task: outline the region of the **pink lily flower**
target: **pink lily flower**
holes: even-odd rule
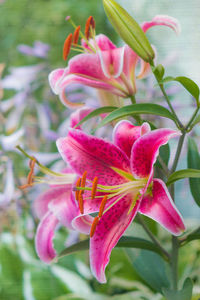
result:
[[[86,134],[80,130],[71,129],[67,137],[58,139],[57,144],[58,149],[63,158],[71,167],[76,173],[82,176],[81,185],[78,183],[76,188],[77,200],[82,202],[82,208],[78,212],[74,219],[70,218],[71,225],[74,229],[85,233],[90,234],[90,263],[92,272],[99,282],[103,283],[106,282],[105,269],[109,261],[111,252],[124,232],[134,219],[137,213],[143,214],[153,219],[174,235],[180,235],[185,229],[182,217],[176,208],[164,182],[160,179],[153,178],[154,170],[153,166],[159,153],[159,148],[163,145],[167,143],[169,139],[177,136],[181,133],[170,129],[158,129],[151,132],[149,126],[146,122],[141,126],[134,126],[128,121],[121,121],[114,127],[113,138],[113,142],[109,142],[102,139]],[[84,216],[90,218],[85,222],[80,222]],[[98,213],[98,217],[92,218],[91,213]],[[76,205],[77,201],[73,204]]]
[[[135,74],[136,67],[139,61],[141,62],[141,69],[137,77],[140,79],[146,76],[150,69],[150,65],[139,58],[139,57],[128,45],[118,48],[111,42],[109,38],[102,34],[95,36],[95,33],[93,29],[91,38],[85,37],[81,42],[81,46],[78,46],[82,53],[69,60],[67,68],[62,68],[52,71],[49,76],[49,83],[54,93],[59,95],[60,98],[64,105],[75,108],[84,104],[80,103],[73,103],[68,100],[66,96],[65,89],[70,83],[79,83],[91,87],[107,91],[121,97],[126,98],[136,93]],[[142,27],[145,32],[153,26],[162,25],[172,28],[175,32],[179,32],[179,25],[176,19],[166,16],[157,16],[150,22],[146,22],[142,24]],[[78,31],[76,29],[74,36],[74,41],[76,36],[76,43],[72,41],[72,34],[67,38],[68,46],[63,48],[68,53],[71,46],[76,47],[77,45],[77,33],[81,29],[77,27]]]

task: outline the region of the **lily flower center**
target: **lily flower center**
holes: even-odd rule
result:
[[[95,177],[93,181],[86,179],[87,173],[88,172],[84,172],[82,177],[78,179],[75,190],[76,196],[76,200],[78,201],[81,214],[84,214],[84,200],[89,201],[96,199],[100,199],[101,200],[99,208],[98,216],[94,218],[93,224],[91,230],[90,236],[93,236],[96,227],[101,217],[118,202],[129,193],[132,197],[132,199],[128,213],[129,214],[133,209],[135,205],[137,200],[140,196],[143,190],[147,183],[147,178],[136,179],[130,174],[120,170],[114,168],[112,169],[118,170],[119,174],[124,176],[126,180],[122,183],[117,185],[103,185],[98,183],[98,177]],[[91,192],[90,196],[83,197],[86,190]],[[148,188],[151,189],[151,187]]]

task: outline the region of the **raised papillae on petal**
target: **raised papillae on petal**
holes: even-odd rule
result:
[[[180,132],[169,129],[157,129],[146,134],[139,138],[134,144],[131,150],[131,155],[130,162],[133,175],[137,178],[150,177],[150,180],[153,174],[153,166],[156,161],[157,157],[159,153],[159,149],[161,146],[166,144],[169,140],[169,139],[180,135]]]
[[[118,122],[115,127],[113,131],[113,140],[114,144],[115,144],[126,153],[129,158],[131,154],[131,150],[133,145],[137,139],[146,133],[150,132],[150,127],[148,123],[143,123],[142,126],[133,126],[131,122],[126,120],[121,120],[123,121]]]
[[[57,144],[58,149],[62,156],[64,160],[68,162],[75,171],[76,172],[81,175],[87,170],[88,179],[93,180],[97,175],[100,183],[108,185],[118,184],[124,181],[124,177],[121,176],[112,169],[113,167],[122,170],[126,172],[130,172],[129,160],[123,151],[121,150],[113,144],[105,140],[88,135],[83,132],[79,130],[71,129],[69,133],[67,138],[62,138],[58,139]]]
[[[150,195],[147,194],[142,200],[140,205],[139,212],[153,219],[174,235],[178,235],[182,234],[185,229],[185,227],[182,216],[175,206],[173,201],[169,193],[165,184],[162,180],[158,179],[154,179],[153,181],[152,194]]]

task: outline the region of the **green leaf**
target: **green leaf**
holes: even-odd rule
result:
[[[186,243],[191,241],[200,239],[200,228],[196,228],[198,229],[192,232],[192,233],[188,235],[186,241],[185,240]]]
[[[167,265],[163,259],[157,254],[149,251],[143,250],[139,251],[139,254],[137,250],[126,249],[126,252],[132,263],[134,268],[144,281],[154,290],[158,292],[162,293],[162,287],[169,288],[170,284],[169,280],[168,279],[166,270],[167,266]]]
[[[79,122],[75,127],[75,128],[79,126],[88,120],[101,114],[105,113],[112,112],[112,111],[117,109],[117,107],[111,106],[103,106],[105,107],[101,107],[97,109],[96,109],[90,113]]]
[[[169,76],[158,82],[161,83],[161,84],[173,81],[176,81],[180,83],[198,102],[199,98],[200,91],[198,86],[194,81],[187,77],[181,76],[177,77],[173,77]]]
[[[149,241],[141,238],[132,237],[126,236],[124,236],[120,238],[120,239],[116,246],[116,247],[133,248],[137,248],[144,249],[155,252],[161,255],[162,255],[159,248],[156,245]],[[79,251],[88,250],[89,248],[89,239],[82,241],[75,244],[65,249],[59,254],[57,258],[60,258],[65,256]]]
[[[192,280],[189,278],[187,278],[184,283],[183,286],[183,288],[179,291],[175,291],[164,288],[163,289],[163,293],[167,300],[191,300],[192,296],[192,292],[193,286]]]
[[[110,122],[114,121],[114,120],[128,116],[131,116],[143,114],[148,114],[161,116],[167,118],[168,118],[174,121],[174,117],[169,110],[168,110],[162,106],[158,105],[159,104],[145,103],[141,103],[137,104],[134,104],[119,108],[112,112],[102,120],[96,128],[95,130],[105,125]]]
[[[160,148],[159,153],[160,156],[166,165],[167,166],[169,161],[170,155],[170,149],[169,144],[165,144],[167,145],[164,145]]]
[[[58,258],[61,258],[67,255],[75,253],[75,252],[87,250],[89,249],[89,239],[86,240],[82,241],[81,241],[69,247],[68,247],[61,252],[58,256]]]
[[[184,170],[179,170],[171,174],[168,179],[167,184],[168,186],[175,182],[175,181],[180,180],[186,178],[195,178],[195,180],[200,180],[196,178],[200,178],[200,170],[192,169],[182,169]]]
[[[196,169],[196,172],[200,172],[200,157],[198,148],[193,138],[189,138],[188,141],[188,153],[187,157],[188,167],[191,168]],[[198,206],[200,206],[200,179],[198,178],[190,178],[189,181],[190,185],[190,189],[193,197]]]
[[[198,85],[192,80],[191,79],[186,77],[180,76],[181,77],[177,77],[176,76],[175,81],[177,81],[182,84],[187,91],[198,101],[199,97],[199,93],[200,93]]]

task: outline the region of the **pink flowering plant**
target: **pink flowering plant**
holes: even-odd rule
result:
[[[183,272],[180,279],[179,257],[183,247],[191,241],[200,238],[200,226],[188,227],[182,215],[182,207],[187,198],[182,198],[178,209],[175,203],[176,197],[175,182],[189,177],[189,188],[198,208],[200,204],[199,197],[200,187],[200,158],[197,146],[191,135],[187,140],[187,155],[188,167],[177,170],[185,140],[188,134],[192,135],[193,129],[199,122],[199,88],[195,82],[185,76],[173,77],[165,77],[165,68],[160,64],[156,64],[157,52],[147,38],[145,32],[154,26],[166,26],[180,34],[180,26],[177,20],[165,15],[157,15],[151,21],[145,22],[140,26],[122,7],[113,0],[103,0],[105,12],[112,25],[125,44],[118,48],[105,34],[96,34],[95,18],[89,16],[83,33],[80,26],[76,26],[69,16],[65,19],[75,27],[74,33],[69,34],[64,43],[63,57],[66,62],[70,51],[75,50],[81,52],[68,60],[67,66],[52,71],[49,76],[49,82],[52,90],[60,99],[64,105],[74,110],[70,115],[70,121],[65,136],[57,139],[56,146],[65,166],[60,172],[50,170],[40,163],[38,159],[29,155],[18,145],[18,149],[30,158],[30,170],[26,183],[19,188],[24,189],[39,183],[47,183],[50,187],[34,200],[34,211],[40,221],[36,231],[35,242],[36,250],[40,259],[48,264],[57,260],[71,253],[89,248],[89,257],[91,272],[98,282],[107,283],[106,269],[114,247],[123,247],[139,275],[150,288],[159,293],[168,300],[192,300],[193,281],[188,271]],[[180,119],[170,100],[165,87],[168,82],[179,83],[190,95],[196,107],[186,124]],[[157,86],[151,88],[159,89],[163,97],[159,104],[142,102],[137,103],[137,81],[142,80],[150,74],[154,76]],[[84,239],[58,253],[54,243],[54,239],[58,226],[80,233]],[[74,83],[91,88],[96,92],[97,99],[92,99],[89,106],[84,103],[70,101],[68,97],[68,88]],[[46,176],[34,176],[35,164]],[[96,117],[100,117],[93,127],[89,127],[90,122]],[[140,230],[137,234],[137,227],[143,228],[145,235],[140,238]],[[149,116],[157,117],[158,122],[151,122]],[[159,125],[160,118],[165,119],[162,129]],[[136,248],[140,251],[138,255],[134,254]],[[159,232],[152,229],[158,225]],[[170,148],[174,148],[170,155]]]

